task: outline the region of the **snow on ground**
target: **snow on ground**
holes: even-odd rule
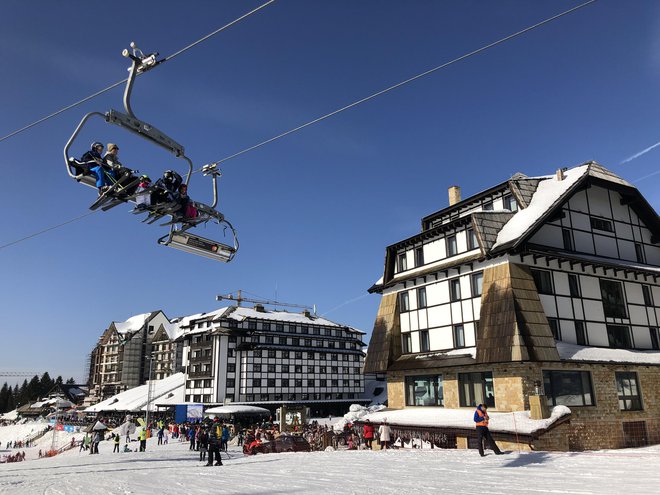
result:
[[[493,495],[540,494],[544,493],[589,495],[654,493],[660,483],[660,447],[579,453],[515,452],[500,456],[488,455],[481,459],[475,450],[419,450],[353,451],[271,454],[244,457],[238,450],[230,450],[231,459],[224,459],[223,467],[206,467],[198,461],[198,454],[188,451],[188,444],[170,441],[169,445],[157,446],[155,439],[150,439],[146,453],[133,452],[112,454],[112,442],[101,442],[99,456],[70,451],[53,458],[0,465],[0,494],[36,494],[57,495],[76,494],[115,495],[192,494],[347,494],[474,493]]]
[[[20,441],[24,441],[29,437],[41,431],[49,425],[46,421],[31,421],[24,424],[11,425],[0,427],[0,458],[20,452],[25,452],[27,459],[38,459],[38,453],[40,449],[44,452],[53,448],[58,449],[69,444],[72,438],[78,440],[83,439],[84,433],[71,433],[63,431],[49,431],[42,437],[36,440],[33,447],[8,449],[6,447],[8,442]],[[55,435],[55,441],[53,444],[53,435]]]

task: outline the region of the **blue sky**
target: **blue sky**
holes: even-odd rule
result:
[[[82,380],[85,359],[108,323],[160,308],[170,317],[217,309],[215,296],[241,288],[261,297],[317,306],[319,314],[370,333],[380,298],[365,292],[382,274],[385,246],[418,232],[420,218],[447,205],[447,186],[459,184],[465,197],[507,179],[517,171],[536,176],[594,159],[637,185],[657,211],[660,200],[660,146],[628,162],[621,162],[660,141],[660,4],[653,1],[620,2],[604,0],[507,43],[222,165],[219,208],[237,228],[242,247],[233,263],[226,265],[157,246],[165,227],[145,226],[124,207],[100,213],[0,251],[0,332],[3,354],[0,371],[45,371]],[[217,160],[578,4],[570,1],[281,1],[138,79],[132,104],[136,113],[182,143],[197,166]],[[143,50],[168,55],[264,2],[257,1],[133,2],[116,1],[24,2],[13,0],[0,6],[0,136],[126,77],[127,62],[119,53],[134,39]],[[85,213],[96,192],[70,180],[65,172],[61,149],[84,113],[122,107],[120,87],[0,144],[4,217],[0,246]],[[122,162],[154,177],[183,163],[137,138],[98,122],[82,135],[74,153],[81,155],[93,140],[119,143]],[[193,199],[211,200],[211,183],[195,175],[189,191]],[[199,233],[222,240],[222,232],[211,227]]]

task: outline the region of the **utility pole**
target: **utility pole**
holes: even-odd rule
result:
[[[287,303],[285,303],[273,300],[265,300],[248,298],[242,297],[242,290],[237,290],[235,296],[231,293],[224,295],[215,296],[217,301],[227,300],[230,301],[235,301],[238,307],[241,307],[241,302],[248,302],[256,304],[284,307],[301,308],[309,311],[316,316],[316,305],[310,306]]]

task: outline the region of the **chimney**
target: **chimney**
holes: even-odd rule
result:
[[[461,200],[461,195],[460,186],[451,186],[448,190],[449,201],[449,205],[452,206],[460,202]]]
[[[567,170],[567,168],[560,168],[562,169],[557,169],[556,173],[556,177],[557,181],[561,181],[565,179],[566,178],[565,173]]]
[[[262,313],[266,312],[264,306],[260,304],[255,304],[254,309],[256,312],[260,312]]]
[[[311,318],[311,313],[308,309],[304,309],[302,312],[303,315],[308,318]]]

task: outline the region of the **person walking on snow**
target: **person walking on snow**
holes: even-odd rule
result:
[[[385,420],[380,426],[378,430],[381,447],[382,449],[386,450],[389,446],[391,435],[391,431],[389,426]]]
[[[487,441],[497,456],[502,454],[492,437],[489,431],[488,425],[489,421],[489,417],[487,413],[487,405],[483,404],[479,404],[474,414],[474,421],[476,425],[478,439],[478,448],[481,457],[485,456],[484,451],[484,440]]]
[[[114,443],[113,453],[115,452],[119,453],[120,451],[119,447],[120,445],[120,437],[119,433],[113,433],[113,437]]]
[[[363,428],[363,435],[365,443],[366,448],[370,450],[373,448],[372,444],[374,437],[374,426],[367,420]]]

